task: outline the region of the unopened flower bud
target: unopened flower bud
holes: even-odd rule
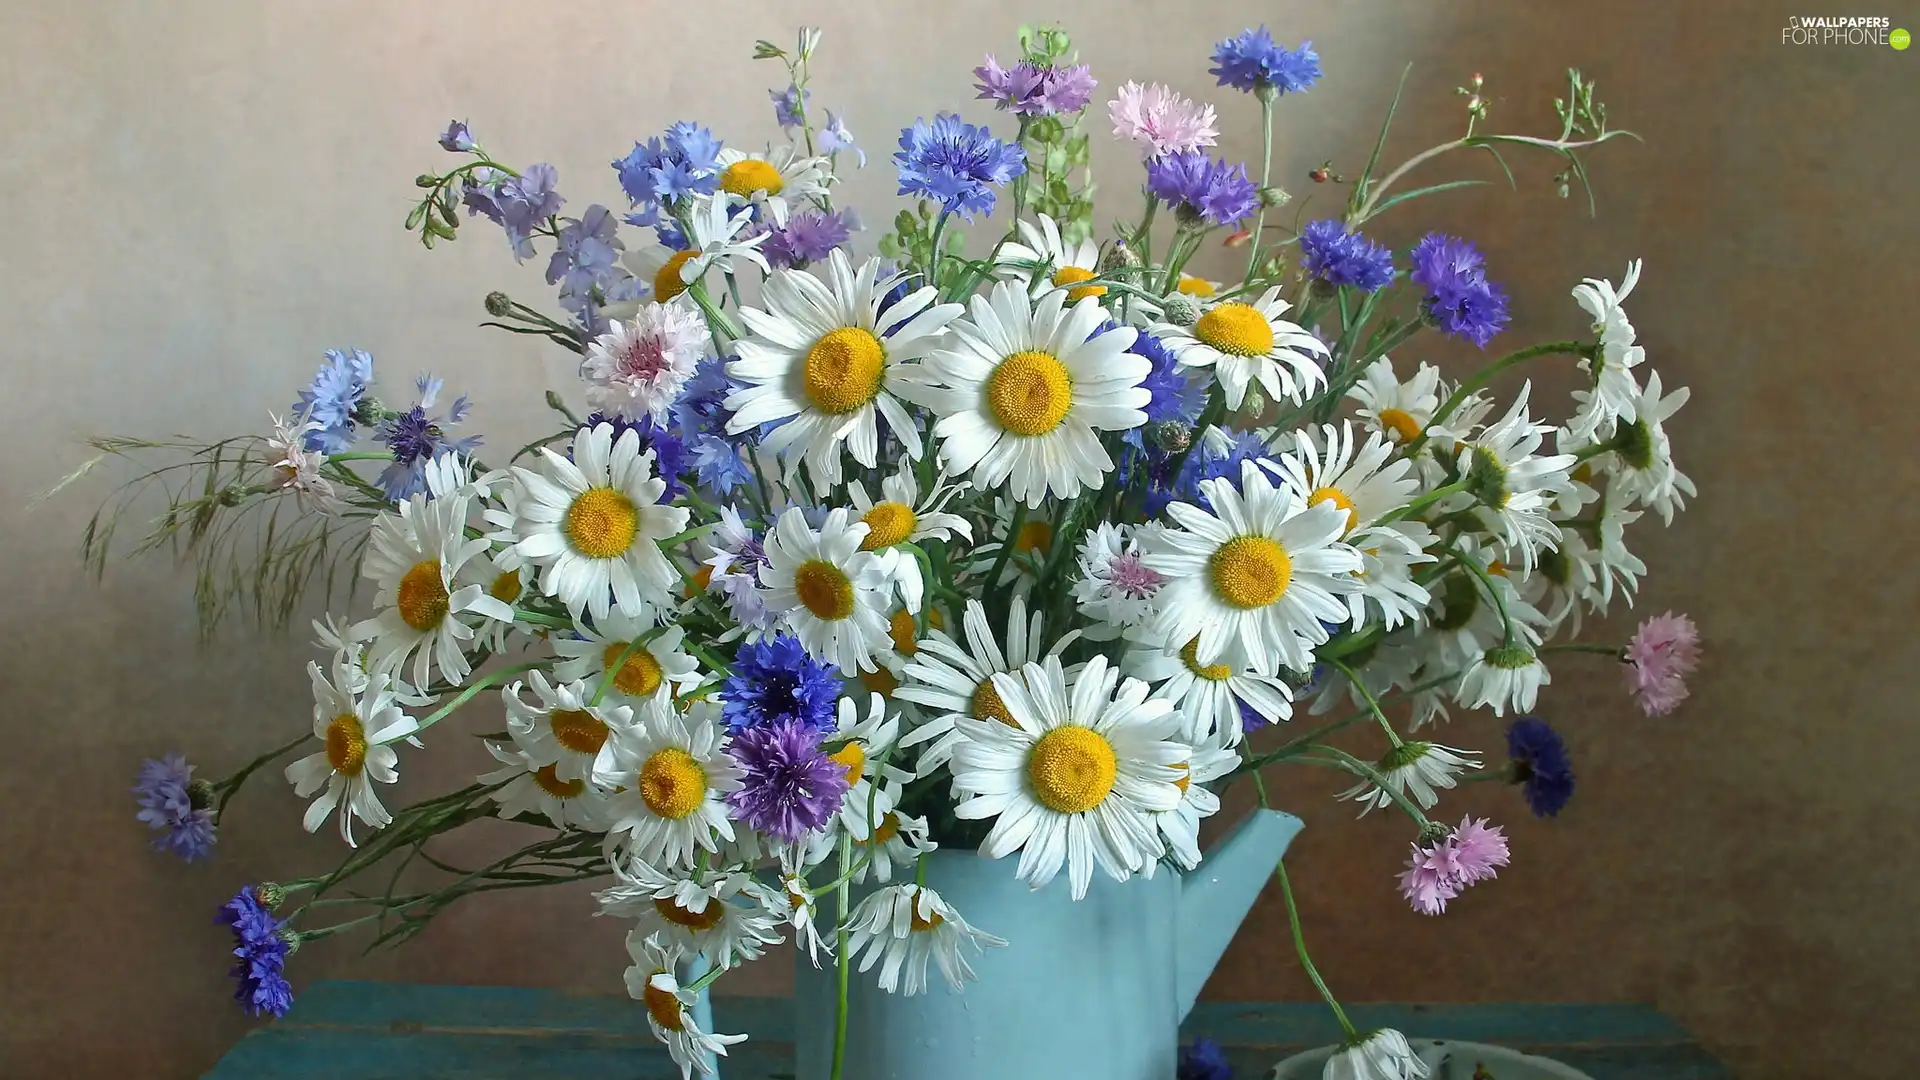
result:
[[[286,944],[287,955],[291,955],[298,951],[302,944],[303,938],[299,932],[287,926],[282,926],[275,930],[275,935]]]
[[[1269,208],[1274,208],[1286,205],[1292,199],[1288,192],[1277,186],[1270,186],[1258,189],[1258,196],[1262,205]]]
[[[487,293],[484,301],[485,309],[489,314],[498,317],[503,317],[508,314],[511,309],[511,301],[507,294],[498,290]]]
[[[1424,846],[1430,846],[1444,841],[1451,835],[1453,830],[1445,824],[1434,822],[1428,822],[1422,827],[1420,843]]]
[[[1482,73],[1474,72],[1470,79],[1470,85],[1472,89],[1477,90],[1481,88],[1483,84],[1483,78]]]
[[[1183,202],[1176,210],[1175,216],[1177,222],[1181,225],[1190,227],[1200,225],[1204,219],[1200,210]]]
[[[187,792],[191,809],[196,810],[208,809],[212,804],[215,794],[215,788],[212,782],[202,779],[193,779],[187,786]]]
[[[1247,415],[1257,416],[1266,410],[1268,401],[1264,394],[1259,388],[1250,386],[1244,396],[1241,411]]]
[[[286,890],[280,885],[270,882],[264,882],[254,886],[253,892],[260,905],[270,911],[278,908],[286,899]]]
[[[385,417],[386,411],[378,399],[369,394],[362,398],[353,411],[352,418],[355,423],[365,426],[373,426]]]
[[[427,174],[423,173],[415,177],[415,183],[418,188],[429,189],[436,187],[439,182],[439,178],[432,174]]]
[[[1176,420],[1167,420],[1153,425],[1150,431],[1150,436],[1155,446],[1170,453],[1178,453],[1188,449],[1192,441],[1192,430],[1188,425]]]
[[[1102,256],[1099,263],[1099,269],[1104,272],[1137,267],[1142,263],[1139,257],[1123,240],[1115,240]]]
[[[1191,326],[1196,323],[1202,314],[1199,302],[1193,297],[1184,293],[1174,293],[1165,298],[1163,311],[1167,321],[1177,326]]]

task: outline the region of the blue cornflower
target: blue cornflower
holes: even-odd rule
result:
[[[1427,294],[1423,307],[1429,321],[1445,333],[1468,340],[1483,349],[1510,321],[1505,291],[1485,278],[1483,258],[1470,242],[1431,232],[1416,245],[1411,255],[1413,281],[1425,288]]]
[[[1259,712],[1243,701],[1236,699],[1236,704],[1240,713],[1241,725],[1243,733],[1251,733],[1270,725],[1271,721],[1264,717]]]
[[[665,485],[660,502],[670,502],[688,490],[681,476],[686,467],[686,447],[680,436],[650,420],[636,421],[619,416],[593,412],[582,425],[589,430],[606,423],[614,427],[612,442],[617,443],[629,429],[636,432],[639,440],[638,453],[653,452],[655,473]],[[572,460],[572,452],[569,448],[568,458]]]
[[[215,922],[230,927],[236,940],[233,954],[240,961],[230,970],[237,983],[235,998],[251,1015],[283,1016],[292,1004],[292,990],[284,977],[283,969],[293,936],[259,899],[258,890],[250,886],[241,890],[219,910]]]
[[[1223,161],[1210,159],[1201,151],[1187,151],[1161,156],[1148,163],[1147,187],[1150,194],[1191,218],[1217,226],[1231,225],[1253,214],[1259,207],[1258,186],[1249,178],[1244,165],[1229,165]]]
[[[483,442],[480,436],[449,437],[448,429],[463,422],[470,411],[470,402],[464,395],[457,397],[445,416],[430,415],[442,386],[442,380],[424,373],[415,383],[420,396],[418,403],[406,411],[395,413],[380,421],[379,436],[393,454],[394,461],[380,474],[378,481],[391,501],[398,503],[426,490],[426,464],[445,453],[470,454]]]
[[[439,146],[450,152],[468,152],[474,150],[477,145],[465,121],[452,121],[439,139]]]
[[[619,254],[624,245],[617,235],[618,221],[606,207],[594,204],[580,219],[566,219],[559,231],[556,247],[545,274],[549,284],[558,284],[560,306],[576,314],[584,328],[595,334],[605,331],[606,320],[599,311],[604,305],[636,298],[644,286],[620,265]]]
[[[612,163],[624,191],[635,208],[641,208],[648,219],[635,224],[650,224],[661,203],[678,194],[688,192],[711,193],[717,188],[719,173],[717,157],[722,145],[707,128],[688,122],[673,124],[664,134],[639,144],[625,157]]]
[[[850,150],[857,154],[858,168],[864,168],[867,160],[865,152],[856,145],[854,138],[845,124],[844,117],[836,115],[831,109],[826,111],[827,124],[818,135],[817,146],[821,154],[832,154],[842,150]]]
[[[1510,759],[1509,776],[1512,782],[1522,786],[1524,796],[1533,812],[1540,817],[1554,817],[1568,802],[1574,793],[1575,779],[1564,742],[1556,731],[1545,722],[1533,717],[1521,717],[1508,728],[1507,739]]]
[[[787,89],[768,91],[773,101],[776,121],[789,136],[794,129],[802,126],[806,100],[810,99],[810,92],[791,84]]]
[[[891,308],[924,285],[924,278],[918,274],[902,273],[894,280],[892,285],[882,297],[876,318],[879,325],[889,324],[888,313]],[[889,263],[883,263],[877,279],[885,282],[892,275],[898,273],[898,268]],[[906,322],[902,321],[893,325],[881,334],[884,339],[896,331]]]
[[[693,375],[687,380],[671,411],[672,422],[684,439],[699,434],[723,436],[727,414],[724,405],[725,399],[738,388],[728,377],[725,369],[728,358],[709,356],[700,359]]]
[[[359,412],[373,379],[373,358],[365,350],[326,350],[324,361],[307,389],[300,392],[292,411],[297,417],[322,425],[306,434],[305,449],[316,452],[337,453],[350,449],[354,441],[355,424],[361,420]]]
[[[669,126],[665,133],[665,143],[675,160],[684,161],[695,172],[716,174],[721,170],[717,159],[724,145],[708,128],[691,121],[680,121]]]
[[[744,770],[740,788],[727,796],[727,803],[741,821],[762,834],[794,844],[827,824],[839,809],[849,787],[847,767],[831,758],[822,748],[823,730],[798,720],[786,719],[737,731],[726,751]]]
[[[1266,27],[1262,25],[1218,43],[1212,57],[1216,66],[1209,69],[1221,85],[1252,93],[1303,93],[1322,77],[1319,58],[1310,41],[1303,41],[1298,50],[1290,50],[1275,43]]]
[[[1366,292],[1373,292],[1391,283],[1395,274],[1392,251],[1357,232],[1349,232],[1339,220],[1328,219],[1309,223],[1303,230],[1300,239],[1304,267],[1309,275],[1330,285],[1350,287]]]
[[[1197,380],[1190,379],[1178,366],[1172,353],[1157,336],[1141,331],[1128,351],[1147,358],[1152,366],[1142,384],[1152,395],[1145,409],[1149,424],[1173,420],[1192,424],[1204,407],[1205,387]]]
[[[837,666],[810,658],[797,638],[784,633],[741,645],[722,691],[724,723],[734,732],[788,721],[823,732],[834,728],[841,685]]]
[[[760,249],[775,269],[799,267],[826,259],[831,252],[845,244],[850,239],[852,230],[840,212],[805,209],[796,211],[790,216],[786,227],[770,229]]]
[[[700,434],[693,438],[690,445],[690,459],[696,481],[701,488],[722,496],[730,494],[735,487],[752,484],[755,478],[752,469],[736,447],[725,439],[710,434]]]
[[[965,123],[956,115],[942,112],[930,123],[921,119],[902,131],[894,159],[900,174],[898,194],[924,197],[941,203],[946,211],[956,212],[969,221],[977,214],[991,213],[997,198],[991,187],[1004,184],[1027,171],[1023,150],[1017,145],[1004,143],[993,137],[986,128]]]
[[[1238,489],[1241,481],[1243,463],[1272,457],[1271,450],[1262,438],[1252,431],[1232,430],[1225,431],[1228,441],[1224,451],[1209,454],[1204,448],[1193,455],[1202,459],[1197,480],[1226,478]],[[1202,505],[1207,505],[1202,497]]]
[[[1222,1047],[1212,1039],[1202,1038],[1191,1044],[1180,1047],[1175,1080],[1232,1080],[1233,1072]]]
[[[531,238],[536,229],[559,211],[565,200],[556,192],[557,172],[550,164],[539,163],[528,167],[521,176],[501,178],[493,189],[492,198],[517,260],[524,261],[535,254]]]
[[[143,762],[134,791],[141,807],[136,819],[165,834],[152,840],[155,850],[171,852],[189,863],[209,856],[217,840],[210,801],[213,787],[204,781],[194,782],[191,776],[193,769],[180,754],[170,754],[161,759],[148,759]]]

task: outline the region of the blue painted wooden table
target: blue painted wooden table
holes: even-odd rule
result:
[[[506,987],[471,987],[334,981],[316,983],[301,996],[290,1014],[246,1036],[203,1080],[678,1080],[678,1071],[651,1035],[639,1005],[619,997]],[[1553,1058],[1587,1072],[1597,1080],[1732,1080],[1732,1075],[1673,1021],[1649,1007],[1633,1005],[1380,1005],[1347,1006],[1351,1021],[1364,1028],[1392,1026],[1414,1037],[1446,1038],[1495,1044]],[[1294,1053],[1338,1041],[1338,1027],[1319,1004],[1238,1004],[1202,1002],[1182,1032],[1185,1039],[1212,1037],[1226,1048],[1240,1080],[1261,1080],[1274,1063]],[[792,1006],[789,998],[719,997],[714,1004],[718,1029],[752,1035],[722,1065],[723,1080],[765,1080],[791,1075]]]

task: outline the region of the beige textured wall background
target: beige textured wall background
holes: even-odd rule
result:
[[[572,210],[619,196],[606,162],[673,119],[698,116],[735,144],[773,137],[766,93],[778,70],[746,59],[754,37],[784,39],[801,20],[827,29],[814,102],[844,110],[876,162],[849,187],[876,224],[891,214],[891,136],[914,116],[957,105],[977,120],[966,71],[1026,18],[1064,18],[1106,89],[1127,78],[1161,79],[1220,103],[1230,155],[1257,154],[1253,101],[1209,86],[1208,45],[1254,21],[1317,44],[1328,75],[1312,95],[1281,103],[1276,175],[1297,194],[1320,159],[1357,169],[1403,63],[1415,63],[1390,161],[1452,133],[1463,77],[1485,71],[1499,128],[1545,129],[1565,64],[1593,74],[1617,122],[1647,137],[1592,156],[1600,218],[1550,197],[1545,163],[1521,161],[1522,192],[1487,187],[1418,205],[1380,230],[1402,247],[1429,225],[1475,237],[1518,302],[1514,343],[1581,332],[1569,286],[1644,256],[1647,274],[1630,307],[1654,365],[1695,394],[1675,431],[1679,457],[1704,494],[1671,531],[1641,531],[1636,545],[1653,568],[1640,611],[1691,610],[1708,635],[1709,667],[1686,710],[1666,720],[1640,718],[1601,665],[1561,662],[1543,710],[1572,740],[1583,789],[1562,821],[1536,823],[1508,792],[1481,789],[1447,804],[1509,825],[1516,864],[1441,920],[1411,916],[1390,889],[1406,837],[1384,814],[1354,824],[1315,777],[1277,776],[1276,789],[1310,824],[1291,856],[1321,968],[1350,1000],[1655,1001],[1750,1077],[1901,1075],[1920,1054],[1914,900],[1920,832],[1905,801],[1916,756],[1913,525],[1911,322],[1917,213],[1910,196],[1920,53],[1778,45],[1789,9],[1776,3],[1079,3],[875,4],[667,3],[75,2],[0,4],[0,174],[8,257],[0,266],[0,531],[8,558],[0,645],[0,1076],[186,1078],[204,1069],[248,1026],[230,1005],[213,907],[243,882],[315,872],[340,854],[336,841],[298,832],[299,804],[270,776],[245,792],[212,864],[188,867],[149,853],[126,792],[139,757],[182,746],[217,775],[306,720],[305,643],[227,634],[210,650],[194,644],[189,575],[156,561],[120,568],[98,589],[76,567],[77,534],[103,484],[28,512],[26,502],[78,460],[85,434],[259,431],[332,345],[371,349],[389,389],[430,367],[473,396],[492,446],[515,446],[541,429],[540,392],[570,384],[564,356],[475,326],[486,289],[551,295],[484,224],[430,255],[400,232],[415,173],[442,161],[432,137],[449,116],[463,116],[507,160],[555,162]],[[621,931],[577,892],[489,900],[456,911],[406,950],[362,960],[349,942],[326,942],[294,960],[296,983],[324,976],[533,984],[618,993]],[[1267,898],[1209,990],[1216,997],[1306,999],[1276,899]],[[479,756],[447,735],[405,760],[401,801],[458,781]],[[1109,212],[1134,212],[1126,152],[1097,141]],[[1425,339],[1399,355],[1467,371],[1470,353]],[[1475,716],[1443,734],[1457,744],[1494,747],[1497,723]],[[1433,170],[1494,178],[1491,163],[1469,158]],[[1542,376],[1542,401],[1564,404],[1564,370]],[[744,988],[777,993],[785,974],[772,964]]]

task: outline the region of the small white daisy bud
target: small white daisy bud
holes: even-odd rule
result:
[[[1174,293],[1164,300],[1164,313],[1168,321],[1177,326],[1192,326],[1197,322],[1201,314],[1200,305],[1196,299],[1184,293]]]

